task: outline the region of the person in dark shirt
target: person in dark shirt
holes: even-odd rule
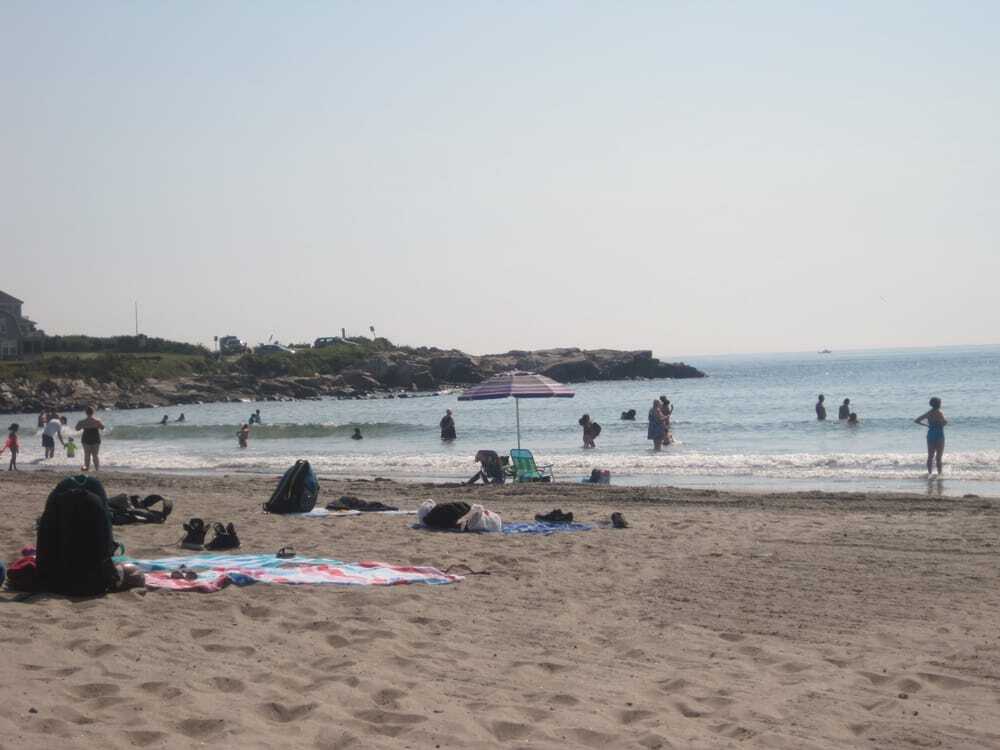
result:
[[[457,436],[456,432],[455,423],[452,415],[452,411],[448,409],[445,416],[441,419],[439,424],[440,428],[441,440],[446,441],[450,441],[455,440]]]
[[[845,398],[842,404],[839,408],[838,419],[841,420],[845,420],[849,419],[851,413],[850,402],[850,398]]]
[[[824,406],[825,397],[823,394],[819,394],[817,402],[815,406],[816,416],[818,421],[825,421],[827,416],[825,405]]]

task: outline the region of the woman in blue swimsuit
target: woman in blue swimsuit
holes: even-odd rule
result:
[[[927,472],[930,477],[933,466],[936,459],[936,465],[939,478],[942,473],[942,459],[945,443],[944,428],[947,422],[941,410],[941,399],[933,396],[929,403],[931,409],[913,421],[918,424],[927,426],[928,430],[926,439],[928,452],[927,465]]]

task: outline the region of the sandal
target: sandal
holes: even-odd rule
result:
[[[171,579],[182,579],[190,581],[198,578],[198,573],[195,571],[186,567],[186,565],[182,564],[176,569],[171,571],[170,574]]]
[[[276,553],[276,557],[281,559],[285,559],[295,557],[296,553],[294,547],[288,546],[287,547],[283,547]]]
[[[179,543],[182,548],[194,550],[201,550],[204,544],[205,538],[207,531],[204,521],[200,518],[195,517],[182,525],[186,534]]]

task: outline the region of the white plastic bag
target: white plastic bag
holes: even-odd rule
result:
[[[502,522],[501,517],[498,513],[485,509],[481,504],[474,504],[461,522],[467,531],[491,532],[500,532],[502,528]]]
[[[426,516],[436,505],[435,501],[431,499],[427,499],[422,502],[417,511],[418,521],[422,524]]]

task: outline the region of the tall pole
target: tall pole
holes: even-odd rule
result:
[[[134,303],[135,327],[135,334],[137,337],[139,333],[138,318],[138,303],[136,300]]]
[[[519,415],[519,399],[515,396],[516,417],[517,433],[517,448],[520,449],[520,438]]]

